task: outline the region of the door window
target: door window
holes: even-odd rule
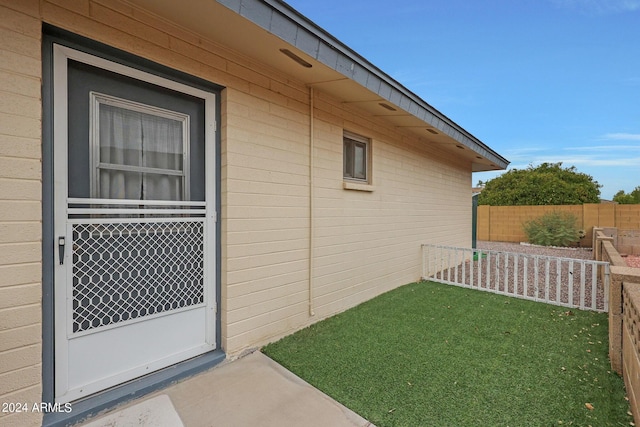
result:
[[[93,198],[142,200],[161,200],[180,201],[189,200],[189,119],[188,115],[102,94],[91,92],[91,163],[94,169],[91,175],[91,192]]]

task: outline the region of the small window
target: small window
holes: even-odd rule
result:
[[[370,178],[369,163],[370,140],[361,136],[344,131],[343,140],[343,177],[346,179],[360,181],[368,183]]]

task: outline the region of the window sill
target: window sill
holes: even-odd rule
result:
[[[361,183],[349,181],[343,181],[343,188],[346,190],[351,190],[369,192],[373,192],[375,189],[375,187],[369,184],[365,183]]]

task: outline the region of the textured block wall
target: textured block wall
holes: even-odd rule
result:
[[[41,23],[38,16],[38,3],[33,1],[17,2],[1,1],[0,6],[0,79],[0,402],[24,402],[30,405],[41,401],[41,194]],[[0,425],[38,425],[41,421],[40,413],[32,413],[29,406],[29,413],[0,413]]]
[[[42,398],[41,337],[42,266],[41,97],[41,26],[45,22],[224,86],[221,102],[221,133],[222,209],[220,213],[222,256],[222,347],[231,354],[260,345],[420,277],[420,243],[471,246],[470,167],[424,141],[417,140],[351,106],[343,104],[321,92],[315,92],[314,131],[311,135],[310,90],[299,82],[161,19],[115,0],[31,0],[19,1],[0,0],[0,134],[0,401],[40,402]],[[342,178],[342,134],[345,129],[372,139],[372,191],[346,190]],[[0,415],[0,425],[40,425],[41,414]],[[311,303],[316,316],[309,316],[309,277],[313,284]],[[314,239],[310,239],[312,179]],[[313,177],[309,170],[313,155]],[[310,154],[311,136],[315,147]]]
[[[640,205],[620,205],[607,203],[603,204],[568,205],[560,206],[493,206],[483,205],[478,207],[478,240],[513,242],[519,242],[526,241],[526,236],[522,227],[525,222],[551,211],[559,211],[570,212],[577,217],[579,226],[586,232],[586,236],[581,242],[581,246],[589,246],[592,239],[592,227],[616,227],[629,230],[630,229],[640,230]]]

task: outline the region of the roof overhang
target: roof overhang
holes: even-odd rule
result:
[[[127,0],[131,5],[141,8],[196,34],[202,38],[233,50],[240,54],[280,71],[304,83],[327,93],[344,103],[356,105],[364,111],[412,134],[429,143],[438,145],[442,148],[471,163],[473,172],[506,169],[508,161],[399,83],[285,3],[279,0],[190,0],[186,1],[164,0]],[[288,50],[292,55],[283,54],[282,49]],[[294,57],[300,58],[306,65],[300,63]]]

